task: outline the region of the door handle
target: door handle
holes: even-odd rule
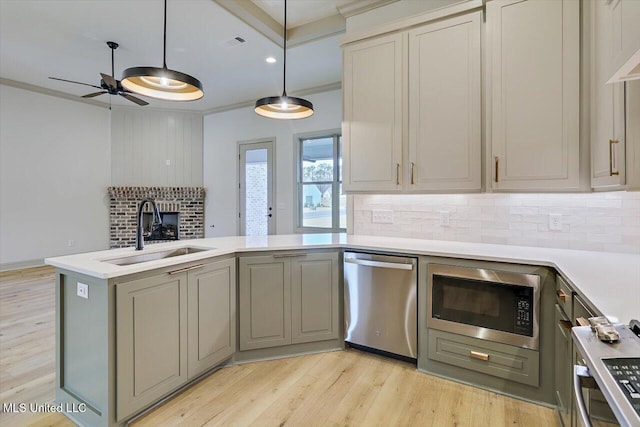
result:
[[[498,183],[499,181],[499,157],[497,156],[495,156],[495,182]]]
[[[411,185],[413,185],[415,184],[414,179],[414,169],[415,165],[414,162],[411,162]]]
[[[396,185],[400,185],[400,165],[398,162],[396,165]]]

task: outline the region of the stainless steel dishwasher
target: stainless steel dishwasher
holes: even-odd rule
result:
[[[413,359],[417,359],[417,262],[416,258],[350,252],[345,252],[344,257],[345,301],[345,341],[352,344]]]

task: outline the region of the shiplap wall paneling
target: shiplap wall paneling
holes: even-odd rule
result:
[[[203,116],[198,113],[190,113],[134,110],[130,109],[113,109],[112,114],[112,185],[120,186],[203,186]]]

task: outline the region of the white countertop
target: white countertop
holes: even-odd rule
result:
[[[147,245],[143,251],[136,251],[132,247],[50,258],[44,261],[49,265],[103,279],[107,279],[238,252],[332,248],[385,251],[407,254],[425,255],[539,265],[554,267],[578,292],[614,322],[628,323],[632,318],[640,319],[640,255],[504,245],[341,234],[297,234],[293,235],[247,236],[200,239]],[[202,252],[123,266],[107,263],[102,260],[167,250],[187,246],[208,249]]]

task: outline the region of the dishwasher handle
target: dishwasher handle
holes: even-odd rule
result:
[[[364,259],[352,258],[345,258],[344,261],[348,263],[366,266],[372,267],[387,268],[391,269],[408,270],[413,270],[414,268],[413,264],[398,263],[390,262],[377,261]]]

